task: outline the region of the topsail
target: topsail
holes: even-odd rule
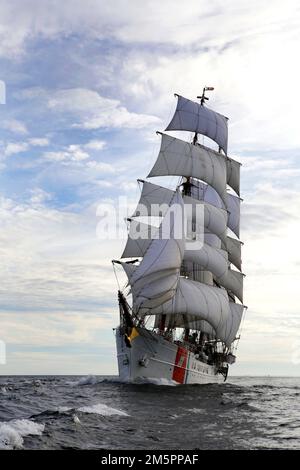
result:
[[[178,99],[176,111],[171,121],[167,127],[166,131],[178,130],[189,131],[202,134],[214,140],[224,151],[227,155],[228,129],[227,119],[226,117],[207,108],[198,103],[194,102],[179,95],[176,95]]]

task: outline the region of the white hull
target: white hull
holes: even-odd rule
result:
[[[224,377],[218,373],[216,367],[203,362],[196,358],[195,354],[182,346],[169,341],[157,334],[143,328],[137,328],[138,334],[131,342],[131,347],[127,346],[125,342],[124,336],[121,332],[120,328],[116,328],[116,336],[119,376],[122,381],[135,381],[141,379],[161,379],[169,381],[173,381],[182,384],[203,384],[224,382]]]

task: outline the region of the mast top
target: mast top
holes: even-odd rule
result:
[[[213,91],[214,89],[214,87],[209,87],[205,86],[203,89],[203,91],[201,96],[197,96],[197,98],[201,100],[200,103],[202,105],[204,105],[205,101],[205,100],[209,100],[209,98],[205,96],[205,92],[208,91]]]

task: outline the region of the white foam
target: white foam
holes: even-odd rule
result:
[[[98,378],[96,376],[90,375],[89,376],[83,377],[77,381],[75,382],[69,382],[69,384],[73,386],[88,385],[94,385],[98,382]]]
[[[59,413],[65,413],[73,409],[70,407],[62,406],[58,406],[60,407],[55,408],[55,412],[56,411]]]
[[[85,413],[91,413],[98,414],[104,416],[118,415],[121,416],[129,416],[126,412],[110,407],[101,403],[89,406],[84,406],[80,408],[78,408],[78,411]]]
[[[28,419],[19,419],[0,423],[0,449],[13,449],[22,448],[23,442],[24,442],[23,437],[30,435],[41,435],[44,430],[45,426],[44,424],[40,424]]]
[[[201,414],[205,413],[205,410],[197,408],[191,408],[193,409],[189,409],[188,411],[195,414]]]
[[[76,424],[80,424],[81,422],[77,415],[74,413],[72,417],[73,418],[73,422]]]
[[[162,378],[145,378],[141,379],[136,379],[133,383],[147,384],[147,383],[155,385],[164,386],[175,386],[180,385],[175,381],[170,379]]]

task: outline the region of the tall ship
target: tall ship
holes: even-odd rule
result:
[[[241,270],[240,209],[240,163],[227,155],[228,139],[228,118],[206,106],[206,92],[213,87],[205,87],[198,103],[176,94],[177,105],[174,115],[164,132],[157,132],[162,142],[157,159],[146,180],[138,180],[141,190],[140,199],[136,209],[127,222],[129,226],[127,243],[120,260],[113,260],[114,268],[120,264],[127,275],[128,281],[123,289],[118,290],[120,324],[115,330],[119,376],[122,381],[135,381],[154,379],[171,381],[181,384],[201,384],[221,382],[227,379],[229,366],[235,363],[241,321],[246,308],[243,304],[243,283],[244,275]],[[152,178],[159,177],[164,181],[170,181],[170,176],[177,177],[177,183],[172,189],[153,183]],[[181,140],[188,135],[190,140]]]

